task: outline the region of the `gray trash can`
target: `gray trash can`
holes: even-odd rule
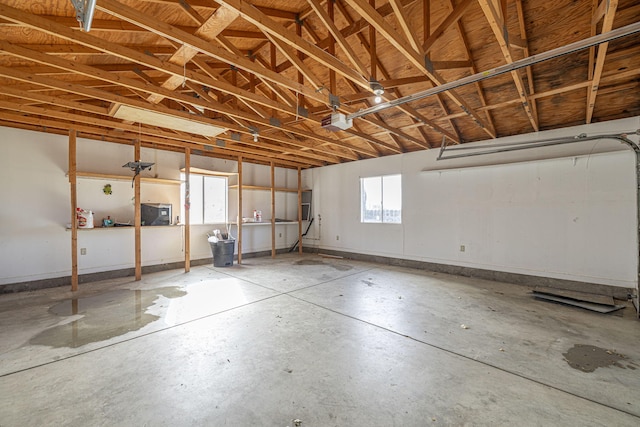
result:
[[[214,267],[223,267],[232,266],[233,262],[235,246],[235,240],[231,239],[229,240],[220,240],[217,242],[210,242],[211,247],[213,256],[213,263]]]

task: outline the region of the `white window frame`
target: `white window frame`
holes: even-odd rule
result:
[[[364,177],[360,177],[360,223],[366,223],[397,224],[402,224],[402,174],[391,174],[378,176]],[[372,182],[376,182],[373,180],[379,180],[379,192],[380,194],[379,213],[376,218],[372,218],[371,215],[366,215],[366,197],[365,186],[367,181]],[[385,196],[385,179],[390,183],[392,179],[399,179],[399,188],[393,191],[394,195],[387,198]],[[385,209],[385,198],[387,207],[391,204],[399,205],[398,209],[394,209],[394,211],[400,211],[395,215],[388,215],[389,209]]]
[[[192,182],[189,186],[190,194],[190,225],[224,224],[228,223],[229,202],[228,193],[228,177],[224,176],[190,173],[190,179]],[[206,201],[211,195],[207,196],[207,188],[209,188],[206,184],[208,180],[220,180],[224,182],[218,183],[224,190],[224,194],[222,198],[218,197],[216,201],[222,200],[222,217],[208,221],[206,219],[212,216],[212,209],[217,209],[219,203],[212,205]],[[186,186],[185,175],[183,172],[181,176],[182,181],[180,198],[184,210],[185,207],[185,198]],[[194,180],[200,179],[200,185],[192,185]],[[197,213],[194,209],[201,209]]]

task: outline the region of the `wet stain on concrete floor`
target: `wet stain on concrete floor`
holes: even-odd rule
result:
[[[585,372],[593,372],[598,368],[613,366],[625,369],[627,368],[635,370],[638,365],[628,360],[626,356],[618,353],[614,350],[610,350],[590,345],[576,344],[564,354],[565,361],[573,368]]]
[[[308,259],[303,259],[298,261],[294,262],[295,265],[317,265],[328,266],[333,268],[339,271],[347,271],[352,269],[353,267],[349,265],[342,264],[326,263],[320,260]]]
[[[70,322],[63,323],[43,331],[30,340],[30,344],[47,346],[59,348],[64,347],[76,348],[91,343],[102,341],[140,329],[152,322],[159,319],[159,316],[147,313],[147,309],[152,306],[159,297],[176,298],[186,295],[185,291],[177,287],[164,287],[150,290],[135,290],[125,289],[115,290],[83,298],[74,298],[57,303],[49,308],[50,313],[58,316],[65,317],[73,316]]]

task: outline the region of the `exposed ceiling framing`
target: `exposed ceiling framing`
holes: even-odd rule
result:
[[[334,133],[320,127],[321,119],[332,111],[329,95],[339,97],[339,112],[349,115],[375,105],[370,81],[377,81],[385,88],[384,101],[397,99],[637,22],[640,15],[638,0],[215,0],[98,0],[90,32],[81,32],[71,0],[0,0],[0,125],[63,134],[74,128],[81,137],[130,144],[139,139],[144,146],[176,151],[188,148],[201,155],[232,159],[240,155],[247,161],[305,168],[426,149],[439,145],[443,137],[453,144],[631,116],[640,115],[640,36],[632,35],[596,47],[355,119],[352,128]],[[141,124],[117,111],[143,111],[150,115],[173,116],[176,124],[189,119],[201,128],[221,128],[223,132],[215,136],[171,128],[169,119],[166,127]]]

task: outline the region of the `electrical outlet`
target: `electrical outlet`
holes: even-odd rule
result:
[[[282,233],[279,233],[279,238],[282,238]]]
[[[460,252],[465,252],[465,245],[460,245]]]
[[[81,248],[80,251],[80,255],[86,255],[87,251],[86,248]]]

